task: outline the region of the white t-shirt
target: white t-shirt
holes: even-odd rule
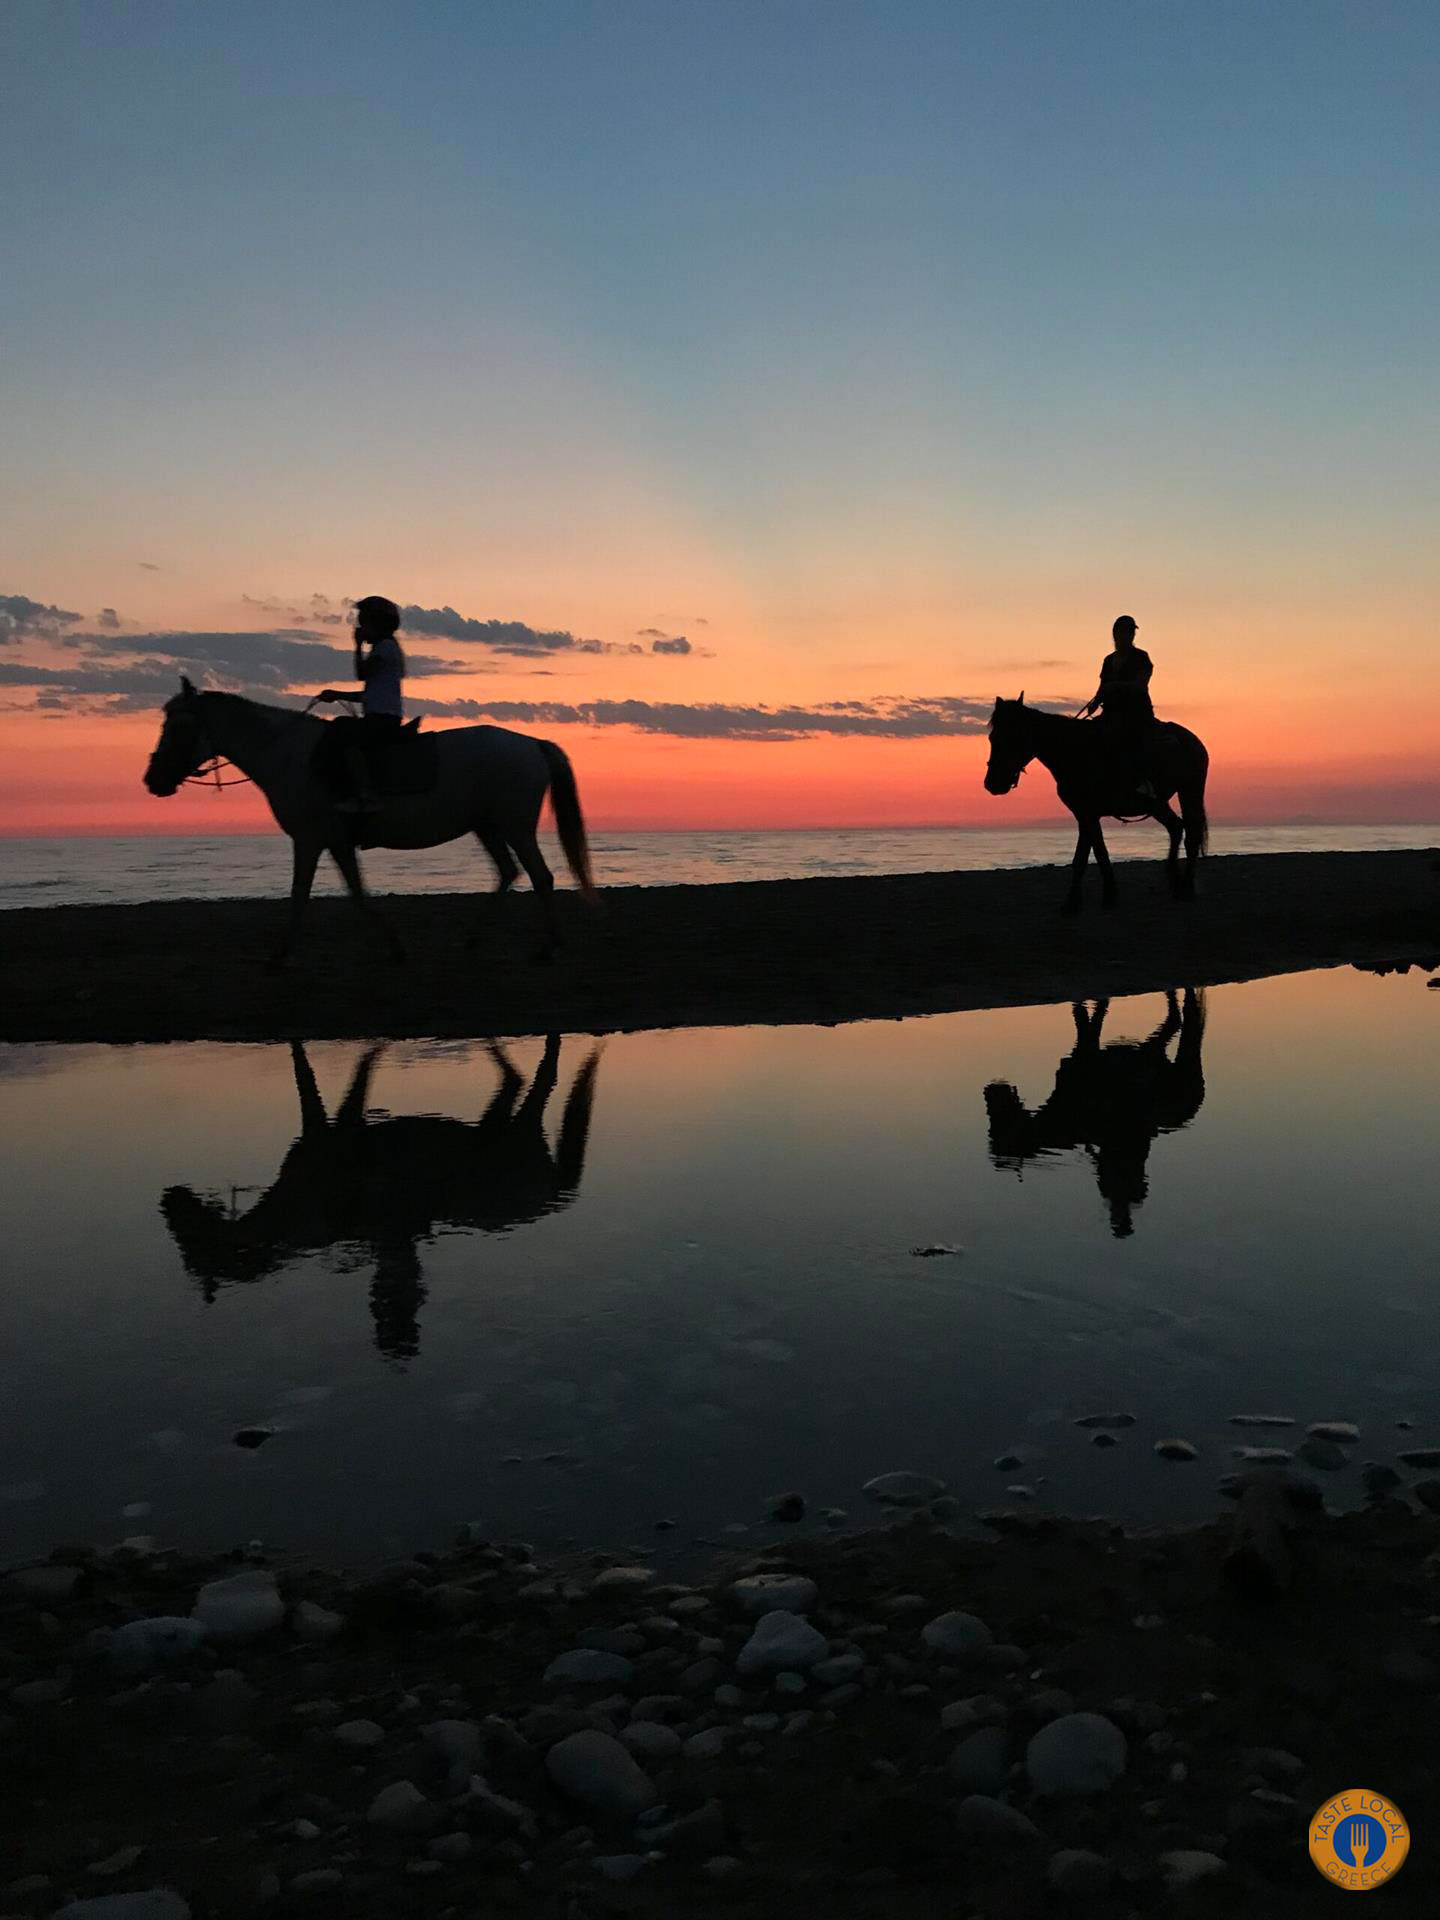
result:
[[[363,709],[365,713],[403,717],[401,684],[405,669],[404,655],[397,639],[392,635],[378,640],[371,649],[367,663],[364,685]]]

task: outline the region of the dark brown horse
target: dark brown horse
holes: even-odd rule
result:
[[[1053,774],[1060,799],[1077,819],[1077,841],[1064,911],[1079,911],[1085,867],[1093,850],[1102,878],[1102,904],[1113,907],[1118,895],[1101,826],[1102,816],[1131,820],[1152,817],[1166,827],[1170,837],[1166,874],[1177,899],[1193,896],[1196,862],[1208,847],[1208,824],[1204,802],[1209,756],[1200,738],[1177,723],[1155,723],[1145,762],[1153,793],[1137,792],[1121,761],[1118,771],[1111,733],[1104,724],[1060,716],[1026,705],[1023,694],[1016,700],[996,699],[989,728],[991,747],[985,780],[986,791],[999,796],[1013,791],[1029,762],[1036,759]],[[1183,872],[1178,857],[1183,836],[1186,857]],[[1179,814],[1169,802],[1178,797]]]

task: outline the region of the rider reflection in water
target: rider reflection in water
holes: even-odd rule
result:
[[[355,798],[344,805],[355,811],[375,811],[379,804],[373,788],[372,769],[377,757],[399,732],[403,718],[402,683],[405,672],[404,654],[396,637],[400,624],[400,610],[394,602],[381,596],[366,596],[355,605],[354,660],[356,674],[363,684],[359,689],[324,689],[318,697],[325,704],[343,700],[358,701],[363,707],[363,730],[347,728],[346,755]]]

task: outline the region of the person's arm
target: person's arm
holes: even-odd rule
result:
[[[326,688],[315,697],[322,703],[346,702],[361,703],[364,697],[364,688],[353,689],[345,688],[340,689]]]
[[[1153,675],[1153,662],[1148,655],[1136,649],[1141,663],[1141,669],[1137,677],[1140,685],[1148,685]]]
[[[1091,698],[1080,710],[1080,717],[1087,716],[1097,711],[1103,703],[1104,691],[1103,679],[1096,692]]]

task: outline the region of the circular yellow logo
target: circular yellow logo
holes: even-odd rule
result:
[[[1353,1788],[1333,1796],[1315,1815],[1309,1828],[1309,1851],[1316,1868],[1334,1885],[1346,1891],[1366,1891],[1381,1885],[1398,1871],[1407,1857],[1410,1841],[1409,1825],[1394,1804],[1372,1789]]]

